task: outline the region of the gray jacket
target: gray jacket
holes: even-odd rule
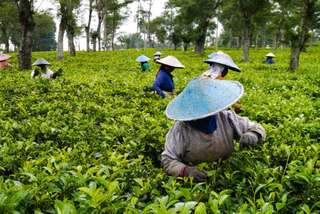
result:
[[[167,174],[175,176],[180,176],[183,168],[188,165],[194,165],[203,162],[211,162],[220,159],[226,159],[231,155],[234,150],[233,140],[241,138],[241,135],[247,132],[253,132],[258,138],[258,142],[264,141],[266,136],[264,128],[260,125],[251,121],[246,117],[241,117],[232,111],[227,110],[217,113],[217,129],[211,134],[206,134],[193,128],[186,122],[177,121],[166,136],[165,150],[161,155],[161,162]]]

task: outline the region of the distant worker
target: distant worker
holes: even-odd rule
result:
[[[208,57],[210,58],[204,61],[204,62],[209,64],[209,69],[200,76],[214,79],[224,79],[228,72],[228,69],[239,72],[241,71],[239,67],[237,66],[229,55],[224,53],[220,51],[218,51],[218,52],[210,54]]]
[[[159,60],[161,56],[161,52],[158,51],[153,54],[154,58],[154,61]]]
[[[229,69],[237,72],[241,72],[240,68],[237,66],[229,55],[220,51],[217,52],[209,55],[208,54],[209,59],[205,60],[204,62],[209,64],[209,69],[200,76],[203,78],[208,78],[213,79],[222,80],[227,76],[228,72]],[[240,101],[237,101],[232,107],[236,113],[239,113],[243,111],[242,105],[241,105]]]
[[[53,79],[57,78],[56,77],[61,75],[62,69],[60,69],[56,72],[53,72],[50,68],[49,70],[48,66],[51,65],[48,61],[42,58],[38,58],[33,64],[33,66],[37,66],[37,68],[35,68],[31,73],[31,78],[42,75],[41,76],[42,78]]]
[[[9,61],[11,57],[11,56],[5,54],[1,54],[0,57],[0,70],[2,70],[12,67],[12,66],[9,62]]]
[[[150,66],[148,62],[150,59],[149,57],[148,59],[148,57],[144,55],[140,55],[136,60],[138,62],[140,62],[141,66],[141,71],[146,71],[150,70]]]
[[[157,73],[156,78],[153,85],[152,90],[156,92],[157,94],[163,98],[167,96],[168,95],[173,95],[174,89],[174,85],[172,73],[175,68],[185,68],[185,67],[178,59],[173,56],[168,56],[164,58],[156,61],[157,63],[161,65],[159,70]]]
[[[266,57],[265,63],[268,64],[273,64],[276,62],[274,61],[275,55],[274,54],[270,52],[270,53],[267,54]]]
[[[239,140],[241,149],[261,143],[265,140],[266,134],[264,128],[259,124],[249,120],[248,118],[239,116],[234,112],[226,109],[240,98],[243,93],[243,87],[239,82],[226,80],[218,80],[198,78],[191,81],[183,91],[167,106],[166,113],[167,117],[177,121],[166,135],[165,149],[161,155],[161,163],[168,175],[179,177],[192,177],[197,181],[204,181],[207,177],[207,173],[195,166],[202,162],[212,162],[229,158],[234,151],[234,140]]]

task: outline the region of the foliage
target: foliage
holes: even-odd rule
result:
[[[55,34],[56,30],[55,23],[53,19],[49,14],[45,13],[36,13],[34,16],[35,24],[35,28],[33,34],[33,50],[36,51],[46,51],[55,50],[56,48]]]
[[[222,162],[205,163],[198,166],[209,172],[209,180],[204,183],[195,183],[191,180],[166,176],[159,163],[159,156],[163,149],[166,134],[174,122],[166,118],[164,111],[171,99],[161,99],[149,91],[159,66],[151,62],[152,72],[142,74],[135,58],[143,53],[151,57],[155,49],[88,53],[79,52],[75,58],[68,57],[63,61],[55,62],[55,52],[33,53],[33,58],[44,57],[52,63],[52,70],[63,66],[64,74],[56,80],[30,79],[29,72],[20,72],[15,68],[6,72],[1,72],[0,93],[1,108],[0,115],[0,213],[204,213],[318,213],[320,209],[319,199],[320,191],[319,133],[320,127],[320,97],[319,47],[314,47],[302,54],[300,71],[293,73],[286,72],[289,49],[273,50],[277,57],[277,63],[271,66],[260,63],[269,50],[252,50],[252,63],[239,63],[242,55],[239,50],[224,49],[242,69],[242,73],[229,72],[228,78],[240,81],[245,86],[245,94],[241,100],[244,110],[243,115],[262,124],[267,129],[267,139],[264,144],[253,149],[239,151],[236,141],[236,150],[230,159]],[[174,55],[186,65],[186,69],[173,71],[177,95],[192,78],[202,73],[207,67],[202,58],[190,51],[184,52],[162,49],[163,55]],[[12,56],[12,63],[16,65],[16,56]],[[209,50],[204,54],[208,54],[213,50]]]

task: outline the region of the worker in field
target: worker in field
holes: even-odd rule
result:
[[[154,60],[155,62],[161,58],[161,52],[158,51],[153,54],[154,58]]]
[[[240,68],[236,65],[231,57],[227,54],[222,52],[223,51],[219,51],[208,55],[209,59],[205,60],[204,62],[209,64],[209,69],[202,74],[201,77],[204,78],[209,78],[213,79],[222,80],[225,78],[228,73],[229,69],[237,72],[241,72]],[[232,107],[236,113],[239,113],[243,111],[242,105],[241,105],[239,101],[232,106]]]
[[[11,56],[5,54],[1,54],[0,57],[0,70],[2,70],[12,67],[12,66],[9,62],[9,61],[11,57]]]
[[[220,51],[218,51],[218,52],[210,54],[208,59],[204,61],[205,63],[209,64],[209,69],[202,74],[201,76],[205,78],[220,79],[220,80],[225,78],[224,77],[228,74],[228,69],[238,72],[240,72],[240,68],[237,66],[229,55],[224,53]]]
[[[148,59],[148,57],[144,55],[139,55],[141,56],[137,57],[136,61],[139,62],[140,62],[141,67],[141,71],[144,71],[142,72],[150,70],[150,66],[148,62],[150,59],[149,57]]]
[[[48,66],[52,65],[46,60],[42,58],[38,58],[33,64],[33,66],[37,66],[31,73],[31,77],[33,78],[37,76],[39,76],[43,78],[50,79],[55,79],[56,77],[61,75],[62,71],[62,69],[60,69],[56,72],[53,72]]]
[[[273,64],[276,62],[274,61],[275,55],[274,54],[270,52],[270,53],[267,54],[266,57],[265,63],[268,64]]]
[[[185,67],[176,57],[172,56],[167,56],[167,57],[157,60],[156,62],[161,65],[159,70],[156,75],[156,78],[153,85],[152,90],[156,92],[157,94],[163,98],[169,95],[173,95],[174,90],[174,86],[173,77],[171,73],[173,72],[175,68],[181,68],[181,69]]]
[[[265,140],[266,136],[264,128],[259,124],[248,119],[249,118],[238,116],[235,112],[226,109],[242,97],[243,91],[243,87],[239,82],[226,80],[215,80],[208,78],[196,78],[190,82],[182,92],[167,106],[166,113],[167,117],[177,121],[166,135],[165,149],[161,155],[161,162],[167,174],[172,176],[183,177],[192,177],[197,181],[204,181],[207,177],[207,173],[195,166],[202,162],[212,162],[229,158],[234,151],[234,140],[239,140],[241,149],[259,144]]]

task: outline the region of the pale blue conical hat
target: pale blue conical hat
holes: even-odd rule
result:
[[[146,62],[150,60],[150,58],[148,58],[148,57],[144,55],[139,55],[141,56],[137,57],[136,61],[139,62]]]
[[[195,120],[207,117],[215,114],[227,108],[233,104],[240,99],[243,94],[244,90],[242,85],[238,81],[221,80],[205,79],[201,78],[197,78],[190,81],[184,90],[173,100],[169,104],[166,109],[166,114],[168,118],[175,120],[182,121],[186,121]]]
[[[209,56],[208,54],[209,59],[208,59],[203,62],[210,63],[215,63],[227,66],[229,69],[240,72],[241,71],[239,67],[237,66],[229,55],[220,51],[217,52],[213,53],[212,52]]]

